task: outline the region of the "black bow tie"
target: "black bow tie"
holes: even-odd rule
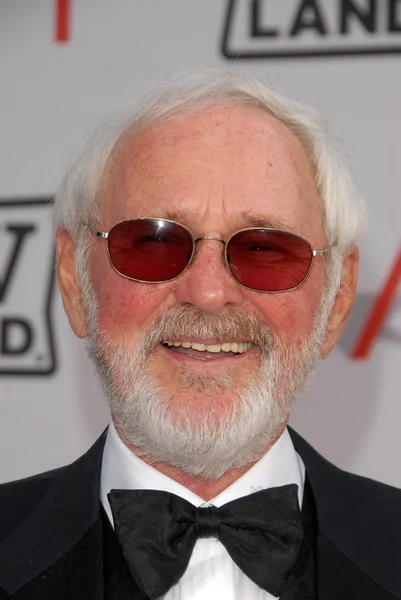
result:
[[[112,490],[108,496],[114,519],[116,533],[127,565],[140,590],[146,599],[155,600],[165,594],[183,575],[187,567],[197,538],[214,537],[219,539],[240,569],[259,586],[275,596],[279,596],[282,592],[285,582],[295,565],[302,539],[302,521],[298,504],[297,485],[291,485],[263,490],[230,502],[218,508],[213,506],[197,508],[185,500],[171,493],[160,491],[138,490]]]

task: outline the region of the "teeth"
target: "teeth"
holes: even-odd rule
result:
[[[237,342],[230,343],[226,342],[221,344],[215,344],[207,345],[199,343],[193,342],[175,342],[165,341],[164,344],[170,347],[182,347],[187,349],[191,348],[196,350],[202,352],[206,351],[212,353],[226,352],[239,353],[243,353],[250,349],[252,345],[251,343],[241,342],[235,343]]]
[[[205,351],[206,349],[206,345],[202,344],[195,343],[191,343],[191,347],[196,350],[201,351]]]

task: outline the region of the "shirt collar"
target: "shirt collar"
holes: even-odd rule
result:
[[[296,452],[287,429],[264,456],[238,479],[214,498],[207,503],[200,497],[179,483],[149,465],[131,451],[121,440],[111,421],[104,449],[101,474],[100,499],[111,523],[114,523],[107,495],[112,489],[147,489],[168,491],[185,499],[196,506],[208,504],[219,506],[238,498],[266,488],[277,487],[293,483],[298,484],[298,497],[300,506],[302,506],[303,492],[305,476],[305,468],[302,461]]]

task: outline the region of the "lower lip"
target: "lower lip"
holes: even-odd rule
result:
[[[203,368],[210,368],[225,369],[230,366],[235,367],[241,361],[249,359],[254,359],[260,357],[260,352],[257,347],[253,346],[247,351],[235,355],[225,356],[221,353],[216,354],[204,352],[199,352],[199,358],[180,353],[164,346],[160,344],[160,348],[173,359],[182,364],[187,366]]]

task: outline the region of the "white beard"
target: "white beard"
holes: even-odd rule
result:
[[[109,403],[114,421],[124,442],[149,461],[163,461],[193,476],[200,476],[207,479],[217,479],[230,469],[247,465],[258,460],[275,439],[288,421],[290,411],[296,399],[305,388],[320,356],[331,299],[326,295],[316,316],[312,333],[288,348],[257,319],[238,309],[217,317],[205,314],[190,305],[182,305],[165,313],[143,334],[136,350],[132,352],[130,344],[112,340],[98,328],[96,318],[91,318],[89,323],[88,350],[99,374]],[[235,374],[218,377],[204,377],[187,369],[177,376],[177,388],[190,392],[189,401],[180,406],[179,418],[171,409],[174,398],[153,379],[148,368],[148,356],[162,340],[170,339],[173,335],[176,339],[186,337],[250,340],[261,349],[260,366],[243,387],[236,387]],[[212,411],[194,411],[193,407],[202,402],[202,394],[214,395],[218,409],[218,420]],[[231,402],[223,404],[218,399],[229,394]]]

